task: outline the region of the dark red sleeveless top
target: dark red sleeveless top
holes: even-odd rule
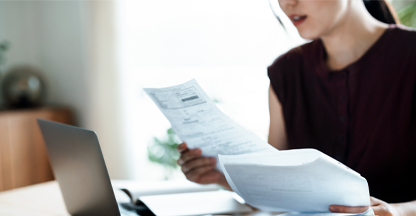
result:
[[[376,42],[359,60],[340,71],[329,71],[325,65],[326,52],[321,40],[316,40],[294,49],[279,57],[268,69],[268,73],[272,87],[282,105],[289,149],[306,148],[315,148],[340,161],[355,170],[368,180],[370,195],[388,202],[400,202],[416,200],[416,31],[400,26],[391,25]]]

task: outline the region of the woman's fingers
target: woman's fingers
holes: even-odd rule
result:
[[[199,180],[201,176],[202,175],[214,169],[215,167],[215,165],[207,165],[205,166],[199,167],[198,169],[194,169],[187,174],[185,175],[188,180],[193,182],[200,183]]]
[[[198,183],[215,183],[220,179],[221,175],[218,171],[215,171],[216,163],[216,157],[201,157],[202,153],[201,149],[195,148],[197,149],[189,149],[186,143],[180,143],[177,148],[178,151],[181,155],[177,162],[182,168],[182,171],[185,175],[188,180]]]
[[[353,207],[337,205],[331,205],[329,208],[330,211],[336,213],[362,213],[368,210],[369,206],[365,206]]]
[[[187,173],[188,173],[194,169],[196,169],[199,167],[205,166],[208,165],[215,165],[216,159],[217,158],[209,157],[200,157],[202,158],[197,158],[186,163],[182,166],[182,172],[186,174]]]
[[[220,184],[220,180],[223,176],[224,180],[225,178],[223,174],[219,172],[214,169],[211,170],[199,176],[198,183],[203,184],[208,184],[215,183]],[[227,185],[223,185],[224,187]],[[228,188],[230,188],[229,185]]]
[[[187,144],[184,142],[182,143],[177,146],[178,153],[179,152],[181,154],[184,152],[188,150]]]
[[[201,150],[197,148],[197,149],[188,150],[182,154],[181,155],[178,161],[177,160],[178,165],[182,166],[183,165],[189,161],[193,159],[201,156],[202,155],[202,151]]]

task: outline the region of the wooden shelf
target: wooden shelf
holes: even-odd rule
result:
[[[72,124],[72,115],[70,109],[66,108],[48,107],[44,108],[21,110],[9,110],[0,112],[0,191],[8,190],[16,188],[39,183],[49,181],[54,179],[47,154],[42,135],[36,121],[37,117],[67,124]]]

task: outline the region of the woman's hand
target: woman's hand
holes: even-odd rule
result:
[[[177,146],[178,151],[181,155],[177,162],[182,168],[182,172],[184,173],[187,179],[193,182],[202,184],[206,184],[215,183],[220,185],[226,188],[231,190],[231,189],[226,180],[224,175],[216,169],[216,157],[201,157],[202,153],[201,149],[197,148],[193,149],[188,149],[186,143],[183,143]]]
[[[373,197],[370,197],[371,205],[370,207],[373,209],[375,215],[382,216],[398,216],[397,211],[397,210],[393,204],[389,204],[383,201]],[[328,208],[331,212],[340,213],[361,213],[365,212],[369,208],[368,206],[358,207],[352,207],[336,205],[332,205]]]

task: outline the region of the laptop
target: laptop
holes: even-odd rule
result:
[[[71,215],[78,216],[117,216],[138,215],[137,210],[143,210],[143,207],[136,209],[133,206],[128,209],[122,207],[117,203],[97,137],[94,131],[84,129],[59,123],[38,119],[38,124],[41,130],[47,149],[48,154],[53,171],[58,182],[68,211]],[[148,215],[148,209],[145,213],[139,215]]]

